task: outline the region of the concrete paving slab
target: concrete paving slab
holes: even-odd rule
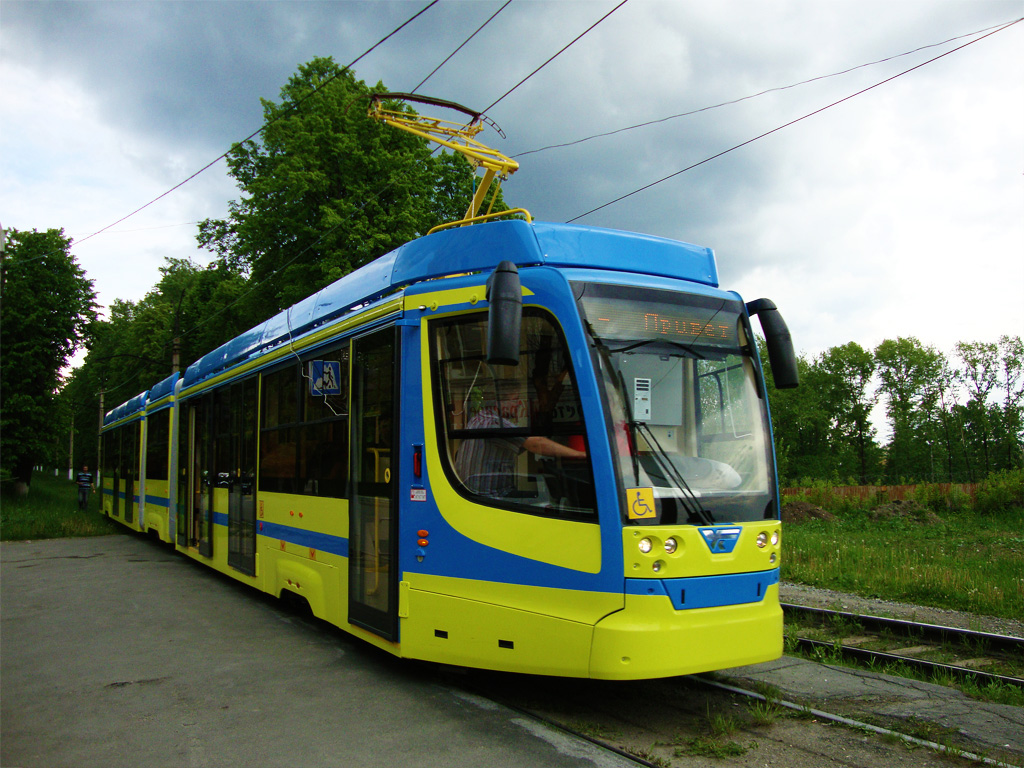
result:
[[[785,657],[774,662],[725,670],[725,676],[751,684],[759,682],[771,685],[780,691],[782,698],[819,709],[876,724],[889,718],[958,731],[977,745],[976,753],[995,751],[1001,754],[1010,753],[1024,760],[1024,708],[975,700],[954,689],[919,681],[857,669],[817,663],[793,657]]]
[[[0,764],[6,768],[193,766],[396,766],[529,766],[618,768],[634,763],[527,719],[504,707],[438,686],[416,663],[397,660],[342,633],[297,619],[278,603],[151,542],[130,535],[0,544]]]

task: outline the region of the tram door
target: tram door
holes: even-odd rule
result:
[[[139,459],[137,437],[139,430],[139,424],[131,423],[122,430],[124,434],[122,443],[121,464],[122,470],[121,477],[125,480],[124,503],[124,521],[128,523],[133,522],[135,487],[138,475]]]
[[[397,484],[395,454],[399,414],[397,335],[396,327],[387,327],[354,340],[352,349],[351,476],[349,547],[349,621],[388,639],[397,639],[397,502],[395,491]]]
[[[115,430],[107,434],[111,444],[108,450],[108,457],[109,466],[113,468],[112,477],[112,516],[116,517],[120,515],[121,502],[120,489],[120,482],[122,470],[120,457],[121,451],[121,430]]]
[[[256,516],[255,508],[256,448],[256,421],[257,399],[256,378],[251,378],[225,389],[228,427],[226,434],[218,434],[218,453],[223,452],[228,470],[228,566],[250,575],[255,575]]]
[[[214,489],[211,468],[210,431],[210,395],[182,406],[179,448],[179,474],[178,545],[197,549],[200,555],[212,557],[213,512],[212,505]]]

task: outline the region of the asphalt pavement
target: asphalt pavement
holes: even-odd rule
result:
[[[614,768],[636,764],[474,695],[441,684],[429,666],[397,659],[323,623],[305,619],[274,600],[180,556],[164,546],[131,534],[100,537],[0,544],[0,768],[197,766],[392,766],[585,767]],[[961,732],[978,751],[1024,765],[1024,708],[973,701],[956,690],[917,681],[785,657],[776,662],[729,670],[725,674],[750,686],[758,682],[773,685],[783,698],[872,723],[904,722]]]
[[[146,768],[150,766],[361,766],[464,766],[566,768],[636,766],[625,759],[479,698],[438,685],[423,667],[391,657],[322,623],[301,620],[278,603],[149,541],[129,534],[103,537],[0,544],[0,764],[5,768]]]

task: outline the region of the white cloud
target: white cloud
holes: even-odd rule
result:
[[[777,300],[800,348],[812,354],[853,339],[870,348],[886,337],[913,335],[948,352],[956,341],[1023,332],[1024,152],[1024,53],[1022,24],[583,219],[582,223],[630,229],[693,241],[717,250],[724,287]],[[260,125],[260,97],[273,99],[299,63],[326,54],[345,64],[413,13],[408,3],[83,3],[70,5],[7,0],[0,35],[0,175],[0,222],[21,229],[62,227],[79,240],[168,190]],[[508,152],[537,148],[783,86],[995,24],[1021,14],[1019,2],[756,2],[729,0],[715,3],[635,2],[626,5],[492,110],[509,139],[483,136]],[[565,220],[937,55],[951,46],[624,134],[523,158],[522,168],[506,185],[506,197],[544,219]],[[114,298],[138,299],[154,285],[164,256],[206,258],[196,249],[194,221],[222,215],[238,192],[220,164],[115,229],[73,248],[107,304]],[[478,108],[486,106],[614,6],[613,2],[514,2],[422,90]],[[499,3],[442,3],[357,65],[357,77],[398,90],[411,88],[500,5]]]

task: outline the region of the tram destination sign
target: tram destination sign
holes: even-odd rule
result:
[[[655,340],[661,339],[679,343],[734,347],[738,346],[737,314],[729,309],[718,309],[654,302],[641,303],[603,298],[584,298],[588,318],[597,334],[602,338],[614,339]]]

